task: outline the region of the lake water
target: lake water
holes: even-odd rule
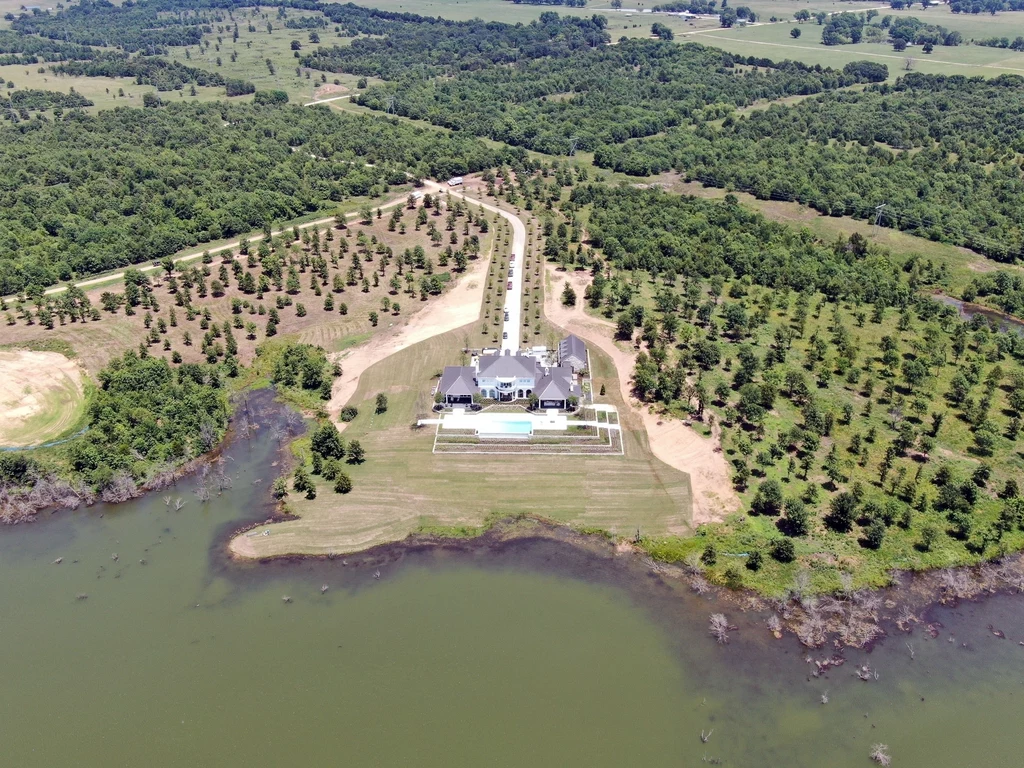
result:
[[[896,766],[1019,765],[1024,751],[1024,646],[1024,599],[1000,597],[934,613],[945,627],[934,640],[921,631],[889,638],[872,652],[847,652],[848,664],[811,680],[804,650],[793,639],[773,640],[759,617],[724,608],[738,628],[724,647],[707,636],[707,616],[722,607],[650,575],[640,563],[605,552],[589,553],[544,539],[497,544],[465,551],[414,551],[373,564],[312,561],[241,567],[226,562],[221,553],[225,532],[243,520],[263,517],[275,446],[264,428],[259,439],[227,446],[235,489],[203,506],[185,481],[171,493],[190,502],[178,512],[156,495],[114,508],[102,506],[0,531],[0,638],[4,655],[0,702],[1,764],[13,766],[269,766],[315,764],[374,766],[697,766],[704,757],[732,766],[866,766],[872,743],[888,743]],[[866,663],[879,672],[878,680],[860,682],[853,666]],[[987,630],[990,623],[1008,635],[1003,641]]]

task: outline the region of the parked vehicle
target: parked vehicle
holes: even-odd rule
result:
[[[516,256],[513,252],[510,257],[510,262],[514,262],[515,260]]]
[[[512,281],[508,281],[507,286],[507,290],[512,290],[513,286]]]
[[[507,340],[508,338],[508,332],[506,331],[504,332],[503,333],[503,340]]]
[[[514,274],[514,271],[511,267],[509,270],[509,275],[508,273],[509,278],[512,278]]]

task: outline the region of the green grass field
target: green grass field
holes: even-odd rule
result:
[[[304,103],[315,99],[341,95],[354,90],[358,78],[348,74],[328,73],[300,67],[296,52],[301,56],[319,46],[309,41],[310,30],[286,28],[276,9],[263,7],[258,9],[246,9],[235,15],[239,28],[239,40],[233,43],[230,32],[218,34],[216,30],[203,38],[211,46],[201,52],[198,46],[172,48],[169,57],[184,64],[253,83],[259,90],[274,89],[286,91],[292,102]],[[352,39],[337,36],[331,25],[318,30],[320,46],[347,45]],[[285,16],[290,17],[321,15],[313,12],[288,9]],[[297,40],[302,47],[298,52],[291,50],[292,40]],[[273,63],[274,74],[267,65],[267,58]],[[255,27],[255,32],[248,32],[249,22]],[[270,33],[267,29],[268,21],[274,27]],[[236,61],[231,60],[232,54],[236,54]]]
[[[143,94],[152,92],[169,101],[181,100],[211,101],[225,98],[225,89],[217,87],[196,87],[196,97],[190,96],[188,90],[160,93],[153,85],[138,85],[133,78],[75,77],[54,74],[44,65],[28,67],[20,65],[0,65],[0,76],[9,83],[13,82],[17,90],[36,89],[68,93],[73,89],[93,102],[95,106],[91,110],[110,109],[120,106],[142,107]]]
[[[810,64],[840,68],[851,61],[868,60],[888,65],[891,80],[904,73],[909,59],[913,71],[936,74],[996,77],[1001,74],[1024,74],[1024,53],[967,44],[953,47],[936,46],[932,54],[924,54],[920,46],[912,46],[902,53],[894,51],[891,45],[879,43],[861,43],[856,45],[824,46],[820,43],[823,27],[812,21],[801,24],[760,24],[723,30],[704,30],[691,34],[687,39],[742,55],[762,56],[776,60],[791,59]],[[882,11],[885,15],[912,16],[961,32],[965,39],[1009,36],[1011,38],[1024,33],[1024,13],[1004,13],[993,16],[966,16],[953,14],[946,8],[934,8],[927,11]],[[797,40],[790,36],[794,28],[800,29],[801,35]]]

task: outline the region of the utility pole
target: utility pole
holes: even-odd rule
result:
[[[876,228],[880,227],[880,224],[884,210],[888,204],[884,203],[875,207],[875,214],[874,225]]]

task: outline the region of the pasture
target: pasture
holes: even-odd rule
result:
[[[707,29],[693,32],[686,39],[722,49],[739,55],[765,57],[778,61],[792,59],[808,64],[841,68],[851,61],[867,60],[888,65],[891,80],[908,70],[932,74],[996,77],[1002,74],[1024,74],[1024,54],[1004,49],[966,44],[971,38],[984,39],[996,36],[1013,38],[1024,33],[1024,13],[1003,13],[992,16],[952,14],[946,7],[924,10],[918,8],[912,11],[880,11],[884,15],[913,17],[960,32],[966,43],[958,46],[936,46],[931,54],[925,54],[920,46],[909,46],[905,52],[896,52],[889,43],[861,43],[854,45],[825,46],[821,44],[823,27],[813,21],[801,23],[758,24],[728,29]],[[794,28],[801,30],[801,36],[795,39],[790,35]]]

